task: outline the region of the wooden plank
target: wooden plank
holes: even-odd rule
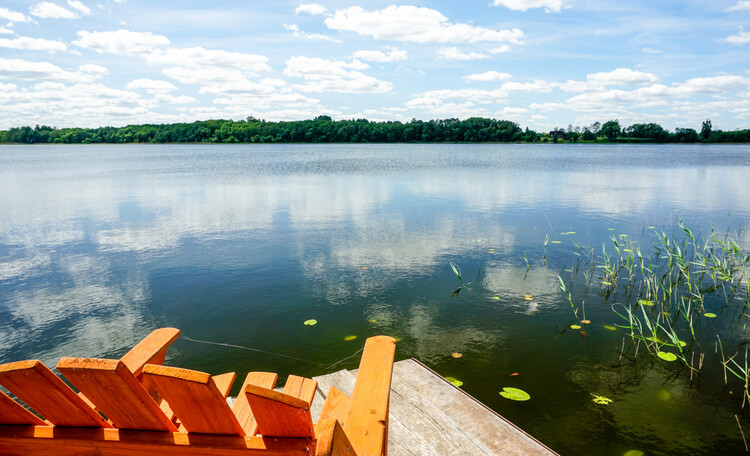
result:
[[[235,372],[228,372],[230,373],[221,374],[213,376],[212,377],[213,380],[224,399],[226,399],[237,376]]]
[[[136,378],[121,360],[94,359],[88,358],[61,358],[56,368],[109,418],[115,427],[123,429],[166,431],[174,432],[178,430]]]
[[[352,397],[351,413],[344,427],[346,433],[358,454],[378,456],[387,454],[387,435],[390,389],[396,343],[394,338],[386,336],[375,336],[367,339],[360,363]]]
[[[51,423],[60,426],[93,427],[110,427],[107,422],[66,384],[39,360],[27,360],[0,365],[0,383],[9,391]]]
[[[288,378],[283,390],[284,394],[300,399],[310,404],[312,402],[317,386],[317,381],[307,378],[294,375],[290,375]]]
[[[316,425],[315,430],[317,443],[316,447],[315,456],[356,456],[356,453],[352,446],[341,425],[338,421],[332,418],[320,420]]]
[[[125,355],[121,359],[126,366],[136,377],[140,376],[143,366],[147,364],[163,364],[168,347],[179,337],[180,331],[175,328],[160,328],[152,332],[134,347]]]
[[[43,421],[29,411],[0,390],[0,424],[21,425],[46,425]]]
[[[244,393],[251,408],[258,426],[257,431],[261,435],[269,437],[294,437],[309,438],[314,436],[314,429],[310,412],[310,406],[317,383],[309,378],[302,381],[294,380],[289,390],[295,392],[299,397],[250,384],[245,387]]]
[[[335,419],[343,425],[347,419],[351,409],[351,398],[339,390],[335,386],[331,386],[326,396],[325,402],[322,409],[319,420],[331,419]]]
[[[310,456],[314,449],[314,441],[310,439],[289,439],[220,435],[123,430],[113,429],[69,428],[46,426],[12,426],[0,425],[0,453],[4,456],[26,456],[30,455],[69,456],[91,455],[108,456],[142,456],[148,453],[155,455],[176,456]]]
[[[257,428],[257,424],[246,396],[244,393],[247,385],[255,385],[262,388],[273,389],[278,378],[277,373],[265,372],[249,372],[246,377],[239,394],[233,406],[233,412],[242,426],[246,435],[250,436],[255,435]]]
[[[217,434],[244,435],[244,431],[227,403],[223,394],[216,385],[212,377],[206,373],[180,368],[147,364],[143,369],[143,375],[156,389],[159,394],[170,406],[186,431],[200,433]]]
[[[460,431],[471,438],[477,447],[485,447],[488,454],[500,454],[514,456],[529,455],[548,456],[557,454],[531,436],[462,390],[452,385],[441,376],[415,360],[407,360],[397,363],[394,369],[394,392],[399,390],[403,394],[409,389],[418,392],[419,396],[436,411],[440,411],[455,421],[460,416]],[[470,454],[484,454],[474,452]]]

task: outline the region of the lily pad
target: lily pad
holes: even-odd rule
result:
[[[304,322],[304,325],[311,326],[315,325],[317,324],[317,320],[313,319],[309,319]]]
[[[604,325],[604,328],[610,331],[615,331],[618,329],[614,326],[610,325]]]
[[[368,319],[368,322],[371,323],[375,323],[378,321],[375,319]]]
[[[362,268],[363,270],[367,270],[370,268],[366,266],[363,266]]]
[[[590,320],[586,319],[582,320],[581,319],[581,323],[585,325],[590,324],[591,322]]]
[[[532,295],[530,294],[524,294],[524,299],[528,301],[532,301],[534,299]]]
[[[492,299],[495,300],[499,300],[502,299],[498,296],[493,296]]]
[[[703,314],[706,318],[716,318],[717,315],[715,313],[709,312],[707,312]]]
[[[556,240],[551,240],[553,241],[549,241],[553,244],[560,244],[563,242]]]
[[[457,359],[462,357],[463,355],[463,354],[456,352],[455,352],[451,355],[452,357]]]
[[[344,338],[344,341],[351,341],[356,339],[358,337],[355,335],[349,335]]]
[[[511,387],[504,387],[503,390],[499,394],[505,398],[516,401],[527,401],[530,399],[530,395],[526,392],[520,389]]]
[[[674,354],[669,352],[665,352],[659,351],[658,353],[657,351],[657,356],[663,360],[668,362],[672,362],[676,360],[677,360],[677,356]]]
[[[637,450],[629,450],[622,456],[644,456],[645,453],[643,451]]]
[[[638,299],[638,303],[645,306],[652,306],[654,305],[653,301],[641,299]]]
[[[606,281],[602,281],[602,285],[606,286],[610,286],[613,284],[610,282]]]
[[[581,329],[581,326],[576,324],[571,324],[570,327],[572,329],[577,330]]]
[[[445,379],[457,387],[461,387],[463,384],[463,382],[453,377],[445,377]]]
[[[592,399],[595,403],[603,405],[607,405],[613,401],[613,400],[604,396],[594,395],[593,399]]]

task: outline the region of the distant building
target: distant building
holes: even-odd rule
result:
[[[549,137],[555,139],[564,139],[562,140],[568,139],[564,130],[555,130],[549,132]]]

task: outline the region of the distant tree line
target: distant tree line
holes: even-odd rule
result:
[[[569,126],[567,130],[557,128],[553,131],[538,133],[511,121],[482,118],[454,119],[371,122],[365,119],[333,121],[330,116],[319,116],[311,120],[271,122],[249,117],[243,121],[223,120],[211,120],[188,123],[131,125],[122,127],[80,128],[57,128],[46,126],[26,126],[0,131],[0,143],[21,143],[25,144],[46,143],[65,144],[114,143],[431,143],[454,142],[481,143],[506,142],[594,142],[717,143],[750,142],[750,130],[721,131],[712,129],[711,120],[704,121],[700,132],[690,128],[679,128],[671,132],[654,123],[632,125],[623,129],[616,119],[602,124],[598,122],[582,128]]]

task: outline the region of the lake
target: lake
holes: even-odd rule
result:
[[[463,381],[462,388],[563,455],[623,455],[632,449],[649,454],[745,454],[738,421],[750,433],[750,414],[742,409],[743,381],[730,375],[725,386],[721,352],[715,352],[718,333],[725,353],[743,363],[749,335],[742,307],[721,306],[721,298],[709,296],[704,306],[719,316],[710,320],[697,311],[690,314],[700,326],[685,353],[686,362],[663,361],[633,338],[620,313],[638,297],[622,285],[611,294],[602,259],[620,249],[655,256],[654,235],[682,233],[679,220],[704,242],[714,225],[720,240],[727,232],[745,252],[750,246],[750,146],[600,145],[172,145],[0,146],[0,363],[35,358],[53,367],[61,356],[119,357],[156,327],[177,326],[184,334],[172,347],[166,363],[214,373],[262,370],[311,376],[358,365],[358,352],[367,337],[383,333],[398,338],[397,359],[417,358],[441,374]],[[521,388],[532,396],[528,402],[514,402],[499,395],[503,387]],[[706,358],[692,379],[687,363],[702,353]],[[748,288],[739,284],[734,301],[744,299]],[[613,399],[608,405],[593,402],[595,395]],[[558,277],[573,291],[568,302]],[[597,286],[582,290],[586,279]]]

